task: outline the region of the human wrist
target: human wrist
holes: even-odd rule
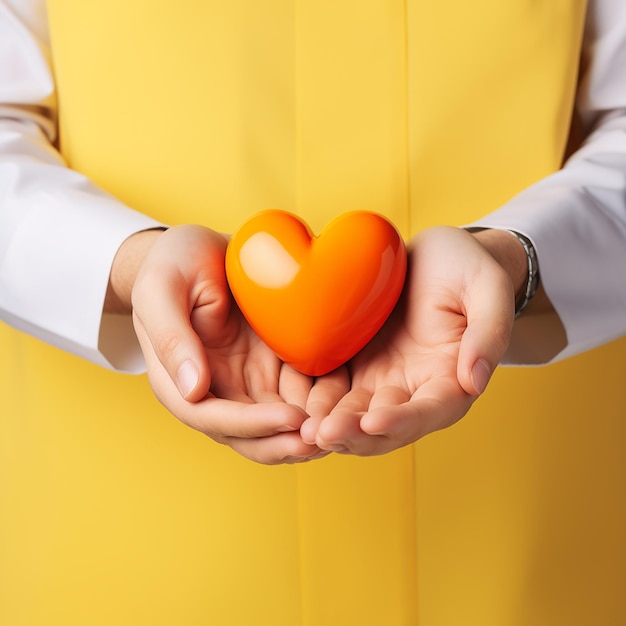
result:
[[[512,231],[484,228],[486,229],[469,229],[472,235],[503,269],[511,281],[514,290],[516,310],[524,302],[529,281],[529,264],[527,252],[521,240]]]
[[[113,260],[104,305],[104,312],[111,314],[128,314],[132,311],[131,296],[134,283],[141,264],[150,249],[163,232],[164,228],[156,228],[140,231],[135,233],[122,242]]]

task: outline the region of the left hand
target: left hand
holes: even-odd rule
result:
[[[429,433],[450,426],[462,418],[485,388],[493,371],[507,350],[514,320],[515,288],[508,273],[470,233],[453,227],[437,227],[423,231],[408,244],[409,264],[405,289],[394,311],[380,332],[349,364],[352,375],[351,389],[326,417],[311,417],[300,427],[303,440],[325,450],[368,456],[386,453],[411,443]]]

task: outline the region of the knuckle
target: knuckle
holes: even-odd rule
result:
[[[132,294],[133,305],[141,304],[143,300],[149,297],[163,282],[163,274],[151,266],[149,267],[144,266],[139,273],[133,285]]]
[[[151,338],[151,342],[156,353],[160,357],[167,357],[175,355],[181,344],[181,339],[178,333],[171,329],[164,329],[155,333]]]
[[[501,322],[495,323],[492,330],[494,342],[501,348],[502,352],[508,347],[511,337],[512,329],[510,324]]]

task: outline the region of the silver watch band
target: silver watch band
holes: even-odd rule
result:
[[[525,290],[516,303],[515,318],[519,317],[526,308],[536,293],[539,283],[539,268],[538,261],[535,249],[529,238],[522,234],[512,230],[506,231],[516,238],[523,247],[526,253],[528,265],[528,276]]]

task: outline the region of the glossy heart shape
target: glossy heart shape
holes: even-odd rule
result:
[[[399,233],[387,219],[375,213],[360,211],[349,212],[332,220],[317,238],[300,218],[286,211],[270,210],[258,214],[245,223],[230,240],[226,255],[226,273],[232,293],[242,312],[254,330],[281,359],[303,373],[313,376],[323,375],[346,362],[368,343],[381,327],[395,306],[403,287],[407,265],[405,245]]]

